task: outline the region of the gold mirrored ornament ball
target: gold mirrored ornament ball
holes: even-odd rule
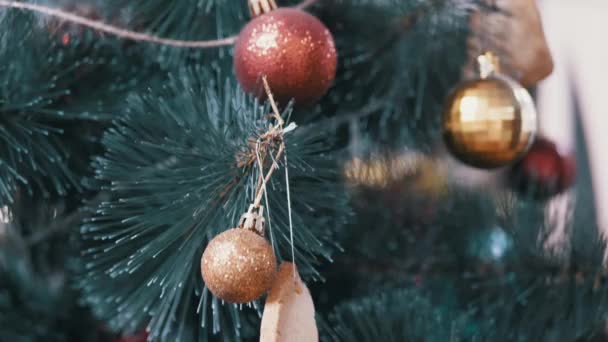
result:
[[[477,168],[491,169],[509,165],[520,159],[528,150],[534,140],[537,130],[537,114],[533,100],[528,91],[515,81],[504,75],[500,74],[497,61],[494,55],[488,53],[479,57],[480,78],[463,82],[456,87],[449,96],[444,109],[443,124],[443,135],[448,150],[458,159],[464,163]]]
[[[276,259],[271,245],[264,237],[249,229],[235,228],[221,233],[210,241],[203,254],[201,262],[201,270],[204,282],[209,290],[217,297],[227,302],[234,303],[246,303],[258,299],[269,289],[276,275]]]

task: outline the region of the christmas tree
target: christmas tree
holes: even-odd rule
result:
[[[506,26],[534,36],[534,1],[438,0],[163,0],[96,0],[1,1],[0,6],[0,287],[0,341],[572,341],[603,340],[608,292],[604,279],[605,244],[595,221],[592,189],[583,138],[575,152],[565,155],[553,142],[537,134],[536,111],[528,90],[551,71],[550,60],[539,66],[512,53],[535,48],[527,45],[514,46]]]

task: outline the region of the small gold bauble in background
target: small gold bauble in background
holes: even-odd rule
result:
[[[259,298],[269,289],[275,277],[276,271],[276,259],[272,247],[265,238],[248,229],[236,228],[223,232],[210,241],[203,254],[201,262],[201,269],[204,282],[210,291],[217,297],[227,302],[236,303],[247,303]]]
[[[486,169],[501,167],[508,165],[516,161],[525,154],[533,142],[537,129],[537,115],[533,101],[527,90],[511,79],[498,73],[497,67],[492,64],[496,62],[492,55],[480,56],[480,68],[481,78],[463,82],[449,95],[444,111],[443,124],[443,133],[445,142],[449,151],[459,160],[471,166]]]
[[[410,151],[379,153],[366,158],[354,158],[344,164],[344,175],[347,185],[354,188],[364,188],[372,190],[397,190],[405,188],[430,195],[439,195],[447,191],[447,177],[445,168],[439,161],[421,153]]]

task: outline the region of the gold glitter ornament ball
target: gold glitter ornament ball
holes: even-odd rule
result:
[[[526,153],[534,140],[537,129],[537,114],[532,98],[526,89],[508,77],[498,74],[493,74],[487,77],[463,82],[449,96],[444,110],[443,123],[443,135],[447,148],[457,159],[471,166],[484,169],[491,169],[505,166],[514,163]]]
[[[262,99],[266,97],[261,79],[262,76],[266,76],[276,101],[283,105],[293,98],[298,105],[312,104],[325,94],[334,81],[337,67],[337,54],[333,37],[324,24],[315,17],[302,10],[290,8],[279,8],[253,18],[239,33],[234,52],[234,67],[237,79],[244,90]]]
[[[257,299],[269,289],[275,277],[276,271],[276,259],[272,247],[265,238],[250,230],[237,228],[223,232],[210,241],[203,254],[201,262],[202,277],[209,290],[217,297],[227,302],[234,303],[246,303]]]

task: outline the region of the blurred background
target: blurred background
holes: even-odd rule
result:
[[[605,106],[608,95],[608,46],[605,35],[608,30],[608,2],[600,0],[567,1],[553,0],[539,0],[539,6],[544,26],[545,35],[554,61],[554,72],[539,84],[537,93],[541,133],[553,139],[559,147],[566,153],[576,148],[577,134],[576,127],[579,122],[585,137],[579,136],[587,147],[599,228],[607,235],[608,231],[608,111]]]

